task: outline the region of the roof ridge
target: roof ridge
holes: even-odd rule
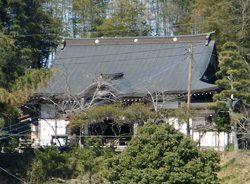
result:
[[[121,37],[101,37],[85,38],[77,38],[65,37],[61,36],[62,39],[71,40],[95,40],[97,39],[108,40],[112,39],[111,40],[115,39],[119,40],[120,38],[120,40],[127,39],[152,39],[159,38],[157,39],[168,38],[180,38],[195,37],[206,36],[210,34],[210,35],[216,32],[214,32],[214,31],[212,32],[203,33],[197,34],[181,35],[165,36],[137,36]]]
[[[150,37],[124,37],[96,38],[64,38],[63,42],[65,47],[66,43],[68,45],[75,45],[90,44],[94,45],[105,44],[126,44],[130,43],[131,44],[150,43],[165,43],[184,42],[206,42],[209,38],[209,42],[211,40],[210,35],[214,33],[215,32],[211,32],[209,33],[198,34],[192,35],[182,35],[167,37],[158,36]]]

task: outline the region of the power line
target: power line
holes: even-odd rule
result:
[[[68,67],[62,60],[61,62],[63,62],[60,64],[64,66],[64,68],[68,68]],[[158,66],[162,65],[162,62],[161,62],[157,64],[152,65],[154,66],[153,67],[154,69],[157,65]],[[174,56],[184,56],[188,53],[187,52],[177,55]],[[142,59],[162,58],[163,57],[161,57],[149,57],[145,58]],[[79,68],[75,68],[74,71],[70,70],[70,74],[75,73],[75,71]],[[148,69],[146,74],[145,72],[144,75],[149,75],[151,73]],[[126,82],[127,81],[123,81],[117,84],[115,85],[120,85]],[[187,45],[186,47],[180,47],[184,49],[182,50],[186,50],[184,51],[188,50],[188,49]],[[166,60],[168,61],[164,63],[173,62],[173,61]],[[129,59],[125,60],[122,61],[132,61]],[[78,63],[74,63],[70,62],[70,64],[76,64]],[[140,73],[141,72],[137,72],[138,76]],[[174,47],[170,49],[175,49]],[[58,59],[60,62],[60,57]],[[136,79],[137,77],[135,76],[134,78]],[[115,61],[110,61],[113,62],[117,62]],[[159,68],[162,69],[162,68],[163,67]],[[164,56],[163,58],[165,58]],[[94,61],[93,63],[95,63]],[[132,65],[131,67],[133,67]]]
[[[148,57],[144,57],[131,60],[132,59],[123,59],[111,61],[109,60],[96,61],[90,62],[92,61],[87,62],[83,62],[75,63],[77,62],[71,63],[73,62],[69,63],[62,63],[64,64],[56,63],[52,65],[68,65],[66,64],[72,65],[76,64],[78,65],[87,64],[102,63],[119,62],[126,61],[130,61],[132,62],[140,60],[152,59],[163,58],[167,58],[179,56],[182,56],[183,54],[182,55],[178,55],[166,56],[162,56]]]
[[[229,20],[227,21],[234,20],[240,20],[243,18],[238,18],[234,17],[236,18],[221,19],[215,20],[209,20],[211,21],[206,20],[198,23],[192,23],[182,24],[178,24],[171,26],[165,26],[165,28],[169,28],[167,29],[183,26],[188,26],[192,25],[203,24],[217,22],[223,22]],[[131,29],[127,28],[129,29],[113,29],[107,30],[91,31],[82,31],[80,32],[87,33],[112,33],[124,31],[143,31],[139,29]],[[34,34],[22,34],[18,35],[6,34],[5,35],[9,36],[22,37],[26,37],[43,36],[59,36],[59,34],[49,34],[38,33]]]
[[[8,127],[3,127],[2,130],[4,130],[10,127],[16,126],[17,125],[22,124],[28,121],[30,121],[34,119],[38,118],[41,116],[37,116],[35,117],[34,117],[24,121],[21,121],[15,124],[7,126]]]
[[[170,66],[166,68],[160,72],[157,73],[152,76],[151,76],[144,80],[139,82],[140,83],[137,83],[131,87],[128,88],[123,91],[122,91],[118,93],[114,95],[116,96],[112,96],[103,100],[99,102],[94,104],[93,106],[95,106],[103,103],[107,101],[117,97],[118,94],[119,96],[119,94],[127,91],[132,88],[142,84],[149,80],[150,80],[155,77],[168,70],[182,62],[186,59],[186,56],[187,58],[186,54],[182,54],[182,56],[185,56],[183,59],[178,62],[177,62],[171,66]],[[86,108],[82,109],[81,109],[70,114],[68,114],[58,119],[62,119],[76,113],[77,112],[82,111],[88,109]]]
[[[144,80],[137,84],[136,84],[133,86],[124,91],[125,92],[134,87],[144,83],[149,80],[151,80],[151,79],[156,77],[162,73],[174,67],[184,61],[186,58],[182,59],[182,60],[177,62],[171,66],[166,68],[159,72],[155,74],[147,79]]]
[[[129,88],[128,88],[124,91],[122,92],[125,92],[131,89],[132,88],[133,88],[144,83],[149,80],[150,80],[155,77],[168,70],[177,65],[186,59],[186,57],[184,58],[180,61],[176,63],[171,66],[170,66],[159,72],[150,77],[149,78],[139,82],[140,83],[138,83],[134,85]],[[23,133],[30,131],[30,129],[23,131],[16,134],[10,135],[6,137],[0,138],[0,140],[6,139],[17,135]],[[111,99],[112,97],[113,99],[113,95],[111,98],[105,99],[100,102],[99,102],[94,105],[97,105]],[[19,122],[21,123],[17,123],[16,125],[23,123],[24,122]],[[34,119],[38,117],[40,116],[38,116],[34,118],[31,119]],[[116,94],[116,97],[118,94],[120,93]],[[62,119],[64,118],[60,118],[58,119]],[[69,116],[68,114],[67,116]],[[5,128],[7,128],[6,126]]]
[[[129,88],[128,88],[125,90],[116,94],[115,96],[112,96],[101,101],[94,104],[92,105],[95,106],[101,104],[112,99],[118,97],[116,96],[123,92],[125,92],[131,89],[132,88],[142,84],[149,80],[150,80],[155,77],[168,70],[184,61],[188,56],[187,56],[180,61],[171,66],[168,67],[159,72],[148,78],[142,81],[141,81],[138,83]],[[83,111],[89,108],[88,106],[87,108],[76,110],[78,111],[74,111],[74,112],[61,117],[62,118],[58,118],[58,119],[62,119],[72,115],[78,112]]]
[[[83,58],[81,59],[87,58],[91,58],[107,56],[116,56],[134,53],[147,53],[153,51],[168,50],[172,50],[176,48],[174,47],[172,48],[156,49],[144,51],[138,52],[126,52],[119,54],[120,53],[116,54],[99,55],[89,56],[82,56],[66,58],[58,57],[59,58],[54,60],[56,61],[57,59],[58,63],[54,63],[51,65],[75,65],[73,64],[80,65],[90,64],[99,63],[103,63],[120,62],[126,62],[124,61],[132,62],[140,60],[163,58],[168,58],[182,56],[185,54],[166,55],[164,56],[144,57],[133,59],[125,59],[109,60],[92,61],[78,62],[70,62],[66,63],[61,60],[63,60],[67,59],[71,61],[71,60],[76,58],[78,59]],[[197,55],[207,53],[212,53],[208,51],[209,52],[195,52],[193,53]],[[186,50],[187,50],[187,46],[182,46],[184,47],[176,47],[178,48],[182,48]],[[204,45],[203,43],[202,45]],[[62,63],[59,63],[60,62]]]
[[[142,81],[141,81],[138,83],[129,88],[128,88],[124,91],[122,92],[125,92],[130,89],[134,87],[142,84],[149,80],[150,80],[155,77],[159,75],[167,70],[171,69],[173,67],[181,62],[187,58],[183,58],[182,60],[169,67],[166,68],[160,72],[157,73],[152,76],[151,76],[148,78]],[[17,134],[13,134],[15,135],[11,135],[4,138],[6,138],[13,137],[11,136],[17,135]],[[98,103],[101,103],[107,100],[111,100],[110,99],[106,99],[100,102]],[[27,132],[25,131],[19,133],[18,134],[22,133]],[[185,56],[185,54],[182,54],[182,56]],[[19,124],[21,123],[16,123]],[[179,56],[181,56],[180,54]],[[4,139],[3,137],[2,139]]]
[[[20,132],[16,134],[14,134],[4,137],[0,138],[0,140],[6,139],[17,135],[20,134],[25,133],[32,130],[28,129],[27,130]]]
[[[156,68],[154,67],[159,66],[163,63],[160,62],[159,64],[154,64],[154,66],[152,67]],[[184,56],[188,53],[187,52],[179,55],[175,55],[178,56]],[[158,58],[162,58],[160,57],[151,57],[147,58],[144,59]],[[145,74],[144,72],[144,75],[149,75],[151,72],[149,71]],[[125,82],[127,82],[125,81],[117,84],[115,85],[120,85],[124,83]],[[73,73],[78,69],[76,68],[75,67],[75,71],[71,71],[71,73]],[[65,67],[63,68],[67,68],[63,62],[62,65]],[[130,59],[126,60],[122,60],[125,61],[130,61]],[[70,62],[73,64],[77,64],[78,63],[74,63]],[[136,79],[138,77],[135,76],[134,78]],[[186,49],[187,51],[187,47],[186,47],[182,47],[185,48],[186,48],[185,51]],[[140,72],[137,72],[138,76]],[[60,59],[61,58],[57,59],[60,60]],[[167,64],[168,62],[168,61],[166,62]],[[170,62],[174,62],[172,61],[170,61]],[[174,49],[173,47],[172,49]],[[132,65],[131,67],[133,67]]]
[[[9,132],[15,131],[22,128],[29,126],[29,124],[27,124],[16,128],[14,128],[8,131]]]
[[[150,76],[152,77],[149,77],[143,81],[140,81],[140,83],[144,83],[145,81],[150,80],[153,78],[154,78],[154,76]],[[129,88],[129,89],[128,88],[124,91],[131,89],[132,88],[139,85],[138,84],[137,82],[134,86]],[[153,73],[149,71],[148,73],[143,73],[146,75],[150,75],[150,73]],[[175,63],[175,64],[171,66],[169,67],[173,67],[179,63]],[[116,85],[123,85],[121,84],[125,82],[121,82],[118,84]],[[187,54],[185,53],[181,55],[179,56],[184,56]],[[104,101],[109,100],[111,99],[105,99]],[[161,64],[162,63],[158,64],[160,67]],[[154,65],[154,69],[156,66],[158,65]],[[74,73],[76,71],[70,71]],[[90,95],[87,97],[86,98],[90,97]],[[138,74],[139,76],[139,72],[137,72]],[[100,102],[98,103],[102,103],[102,101]],[[185,60],[185,59],[186,58],[182,59]],[[135,78],[137,78],[136,75]],[[186,48],[185,50],[187,50]],[[154,71],[153,69],[152,71]],[[122,92],[124,92],[123,90]],[[121,93],[120,91],[119,93]],[[117,95],[116,93],[115,95]],[[78,106],[77,108],[79,108]]]
[[[1,167],[0,168],[2,170],[11,176],[25,184],[27,184],[27,183],[16,176],[6,170]]]
[[[66,65],[67,63],[63,63],[63,61],[59,61],[69,59],[71,60],[75,58],[81,59],[82,58],[91,58],[107,56],[116,56],[123,55],[127,54],[146,53],[153,51],[168,50],[179,48],[179,49],[184,48],[182,49],[186,48],[187,51],[187,46],[181,46],[183,47],[179,47],[155,49],[144,51],[130,52],[126,52],[114,54],[99,55],[89,56],[85,56],[73,57],[67,58],[59,57],[53,60],[58,60],[58,62],[62,62],[60,63],[53,63],[52,66],[57,65]],[[87,64],[92,63],[90,64],[97,63],[102,63],[106,62],[107,63],[111,62],[128,61],[132,62],[133,61],[148,59],[159,58],[169,58],[174,57],[181,56],[184,54],[178,54],[174,55],[171,55],[152,57],[138,58],[133,60],[129,59],[124,59],[109,61],[111,60],[103,60],[91,62],[91,61],[86,62],[72,63],[73,62],[68,63],[69,64],[71,65],[76,64],[81,64],[79,65]],[[12,66],[2,66],[6,68],[12,68],[17,66],[13,64]],[[198,54],[209,53],[211,52],[197,52],[194,54]],[[204,43],[196,42],[199,43],[200,43],[200,45],[204,45]],[[194,45],[197,46],[199,46],[199,44]]]
[[[181,26],[182,26],[199,25],[208,23],[212,23],[215,22],[215,23],[219,21],[219,22],[223,22],[228,20],[228,21],[232,20],[231,21],[235,20],[239,20],[243,19],[240,17],[238,18],[234,17],[236,18],[221,19],[213,20],[207,21],[209,20],[204,20],[200,22],[194,23],[178,24],[166,26],[164,27],[168,29],[175,28],[177,28]],[[126,28],[128,29],[112,29],[106,30],[90,31],[84,31],[84,30],[80,32],[89,33],[113,33],[123,31],[137,31],[139,32],[144,30],[136,29],[132,29]],[[163,32],[163,28],[161,31]],[[151,32],[153,31],[148,31]]]
[[[93,58],[107,56],[114,56],[127,55],[132,54],[145,53],[157,51],[178,49],[183,49],[187,50],[187,46],[181,46],[177,47],[173,47],[169,48],[170,47],[157,49],[152,49],[140,51],[123,52],[121,53],[104,54],[99,54],[83,56],[71,57],[69,58],[71,59],[80,58]],[[179,55],[163,56],[161,57],[173,57],[183,55],[181,54]],[[59,59],[61,60],[68,59],[69,59],[68,57],[60,57]],[[202,45],[204,45],[204,43],[196,42],[191,42],[194,43],[200,43],[201,46]],[[168,44],[166,43],[160,43],[163,44]],[[199,45],[200,44],[196,44],[197,45]],[[130,44],[133,45],[135,44]],[[144,59],[146,58],[141,58]],[[101,62],[103,61],[98,61]],[[128,45],[127,43],[126,45]],[[55,65],[57,65],[56,63]]]
[[[20,137],[27,137],[30,135],[24,134],[17,134],[11,133],[13,134],[4,133],[2,134],[0,134],[0,136],[8,136],[17,137],[17,136]],[[3,138],[4,138],[5,137],[3,137]]]
[[[51,34],[47,33],[49,34],[38,33],[36,34],[17,34],[19,35],[13,34],[14,35],[10,34],[3,34],[7,36],[22,37],[28,37],[43,36],[60,36],[57,34]]]

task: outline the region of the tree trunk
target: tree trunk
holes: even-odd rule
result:
[[[220,132],[218,132],[218,151],[220,151]]]
[[[233,135],[234,150],[236,152],[238,152],[238,146],[237,131],[237,124],[233,119],[233,104],[232,99],[230,102],[229,112],[231,121],[232,119],[233,121],[232,125],[231,129],[232,127]]]
[[[237,131],[237,123],[234,122],[232,126],[233,134],[234,149],[235,152],[238,152],[238,146]]]
[[[89,184],[93,183],[92,182],[91,180],[92,176],[92,169],[90,167],[89,172],[89,179],[88,177]]]

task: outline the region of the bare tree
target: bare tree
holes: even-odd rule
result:
[[[234,113],[232,118],[235,123],[237,127],[237,135],[239,143],[239,147],[243,148],[244,149],[249,149],[250,147],[250,111],[247,107],[243,106],[240,113]]]

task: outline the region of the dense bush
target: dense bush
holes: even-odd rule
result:
[[[160,124],[147,123],[142,127],[140,127],[137,134],[133,138],[126,149],[121,154],[116,157],[109,159],[106,166],[107,170],[105,176],[111,183],[142,183],[146,184],[159,183],[179,184],[186,183],[191,184],[206,183],[206,184],[219,183],[215,172],[219,169],[218,165],[220,158],[217,152],[211,150],[207,150],[202,152],[198,150],[196,143],[190,139],[185,137],[182,133],[178,132],[171,126],[164,123]]]

